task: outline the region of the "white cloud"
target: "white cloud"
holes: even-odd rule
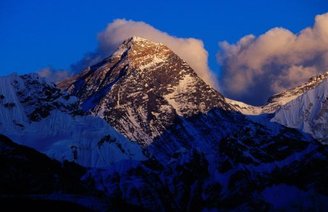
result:
[[[314,26],[306,28],[299,33],[295,34],[288,30],[283,28],[274,28],[256,38],[254,35],[248,35],[242,38],[235,44],[230,44],[226,42],[219,43],[221,50],[218,54],[218,61],[223,65],[223,74],[221,87],[226,95],[254,103],[258,103],[274,93],[290,88],[304,82],[310,77],[328,70],[328,13],[325,14],[316,16]]]
[[[49,67],[45,67],[47,68],[42,68],[41,70],[37,71],[38,75],[41,77],[45,78],[50,81],[56,83],[68,78],[69,77],[73,74],[68,71],[64,70],[55,70]]]
[[[107,25],[105,30],[98,34],[99,45],[96,52],[88,55],[82,62],[82,66],[91,65],[103,58],[110,55],[123,41],[133,36],[139,36],[156,42],[160,42],[164,44],[172,50],[189,64],[204,81],[217,88],[216,79],[208,66],[208,54],[204,47],[202,40],[191,38],[177,38],[159,30],[148,24],[143,22],[122,19],[118,19]]]

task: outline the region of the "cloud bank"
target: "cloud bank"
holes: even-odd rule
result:
[[[146,23],[122,19],[118,19],[107,25],[105,30],[98,34],[98,39],[99,43],[96,51],[89,54],[72,68],[78,71],[81,71],[81,69],[93,64],[108,56],[125,40],[133,36],[138,36],[157,42],[163,43],[189,64],[203,80],[212,86],[218,88],[216,78],[213,74],[208,66],[208,54],[204,47],[203,41],[192,38],[178,38],[161,31]]]
[[[235,44],[230,44],[225,41],[219,43],[220,50],[217,56],[219,62],[222,66],[223,71],[220,86],[224,93],[230,97],[255,104],[261,104],[270,96],[275,93],[293,87],[302,83],[312,76],[323,72],[328,71],[328,13],[316,16],[314,26],[306,28],[299,33],[295,34],[288,30],[283,28],[274,28],[256,38],[254,35],[248,35],[242,38]]]

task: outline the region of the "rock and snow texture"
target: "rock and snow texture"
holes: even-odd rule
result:
[[[6,135],[17,142],[34,148],[46,154],[51,157],[61,161],[66,160],[73,160],[82,165],[92,167],[105,167],[119,160],[126,159],[143,159],[144,157],[139,147],[126,139],[111,127],[103,120],[96,117],[84,115],[79,108],[77,98],[66,94],[52,84],[40,78],[35,74],[19,76],[14,74],[9,76],[0,78],[0,129],[1,133]]]
[[[320,84],[320,83],[328,78],[328,72],[325,73],[317,76],[312,77],[305,83],[301,85],[291,89],[285,91],[275,95],[270,98],[269,98],[268,102],[263,108],[263,113],[272,113],[276,111],[282,106],[295,99],[306,92],[314,88]]]
[[[295,130],[288,129],[273,123],[270,125],[276,125],[278,133],[273,133],[271,129],[245,121],[239,119],[230,121],[230,125],[225,126],[226,131],[233,127],[233,132],[223,138],[210,140],[210,136],[215,137],[214,132],[208,132],[208,138],[186,139],[186,137],[179,141],[181,145],[171,146],[174,152],[165,159],[164,155],[169,152],[167,143],[171,140],[165,140],[157,145],[156,160],[144,162],[133,162],[123,161],[115,164],[108,170],[91,170],[85,179],[93,178],[98,188],[112,198],[122,199],[129,204],[138,206],[151,211],[161,210],[186,211],[200,211],[206,209],[215,211],[232,209],[246,211],[260,210],[277,206],[269,200],[267,194],[273,186],[286,185],[283,191],[275,192],[276,195],[286,198],[291,194],[296,195],[311,191],[311,196],[328,195],[326,182],[328,166],[327,149],[318,143],[310,139],[308,140]],[[221,118],[214,126],[226,121]],[[199,122],[201,130],[209,130],[202,127],[204,123]],[[315,206],[316,202],[311,202],[310,207]],[[200,115],[199,119],[206,118]],[[201,121],[196,118],[194,122]],[[155,140],[151,146],[157,143]],[[287,205],[294,203],[290,201]],[[298,203],[295,207],[302,204]]]
[[[277,111],[271,121],[277,122],[284,125],[289,127],[298,129],[311,134],[311,135],[319,140],[324,143],[328,143],[328,79],[321,80],[321,76],[316,78],[320,79],[320,84],[315,87],[311,90],[307,91],[295,99],[291,101],[283,106]]]
[[[245,115],[258,115],[262,113],[262,108],[257,106],[253,106],[236,100],[228,99],[230,98],[225,98],[226,102],[230,104],[235,110],[240,112]]]
[[[328,72],[325,73],[317,76],[312,77],[305,83],[301,85],[291,89],[284,91],[280,93],[276,94],[269,98],[266,104],[262,106],[255,106],[249,105],[245,103],[234,100],[233,100],[226,98],[226,100],[235,110],[240,112],[246,115],[256,115],[268,113],[272,113],[276,112],[279,108],[295,99],[303,94],[319,85],[320,83],[328,78]]]
[[[168,48],[162,44],[153,42],[142,38],[132,37],[124,42],[113,55],[96,65],[90,67],[74,78],[60,84],[59,86],[66,89],[72,94],[80,98],[82,108],[86,111],[90,111],[94,114],[105,119],[112,126],[132,140],[145,145],[151,144],[155,138],[160,136],[171,126],[176,122],[177,117],[189,117],[201,113],[205,113],[214,108],[219,108],[225,112],[233,109],[226,103],[223,96],[200,79],[191,67]]]
[[[328,71],[327,73],[312,77],[306,83],[275,95],[271,97],[266,105],[257,107],[233,100],[227,99],[226,100],[234,109],[246,115],[256,115],[268,113],[273,113],[274,117],[270,121],[276,122],[285,126],[297,129],[310,134],[323,143],[328,143]]]

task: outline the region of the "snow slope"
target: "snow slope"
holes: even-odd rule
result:
[[[230,104],[235,110],[241,112],[242,114],[249,115],[258,115],[262,113],[262,108],[260,107],[250,105],[236,100],[228,99],[230,98],[225,98],[226,102]]]
[[[17,142],[34,148],[46,154],[51,157],[61,161],[66,160],[73,160],[82,165],[90,167],[105,167],[117,161],[124,159],[135,159],[139,160],[144,158],[140,148],[128,140],[111,127],[102,119],[88,115],[84,115],[79,109],[77,98],[64,93],[51,84],[40,78],[35,74],[19,76],[14,74],[9,76],[0,78],[0,129],[1,133],[6,135]]]
[[[307,82],[296,87],[282,92],[275,95],[270,98],[269,98],[268,102],[263,108],[263,113],[270,113],[274,112],[282,106],[295,99],[306,92],[314,88],[320,84],[322,82],[328,78],[328,72],[324,72],[326,73],[317,76],[311,77]]]
[[[291,101],[283,106],[277,111],[271,121],[277,122],[284,125],[289,127],[298,129],[311,134],[311,135],[319,140],[324,143],[328,143],[328,79],[323,79],[321,83],[317,85],[311,90],[307,91],[295,99]]]

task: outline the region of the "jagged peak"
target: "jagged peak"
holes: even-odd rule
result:
[[[162,44],[162,43],[154,41],[150,39],[143,37],[137,36],[133,36],[129,38],[124,41],[129,42],[135,43],[138,42],[143,42],[155,44]]]
[[[132,38],[131,36],[129,40],[133,41],[134,42],[140,42],[138,41],[145,42],[153,42],[151,41],[150,40],[143,37],[136,36],[132,36]]]
[[[137,36],[133,36],[123,41],[119,48],[123,46],[132,46],[136,45],[147,46],[166,46],[162,43],[158,42],[142,37]]]
[[[113,57],[112,56],[116,57],[120,57],[125,53],[128,51],[138,49],[139,52],[142,49],[161,48],[167,47],[163,44],[158,42],[155,42],[151,40],[142,37],[136,36],[132,36],[125,40],[120,44],[116,50],[109,58]]]

